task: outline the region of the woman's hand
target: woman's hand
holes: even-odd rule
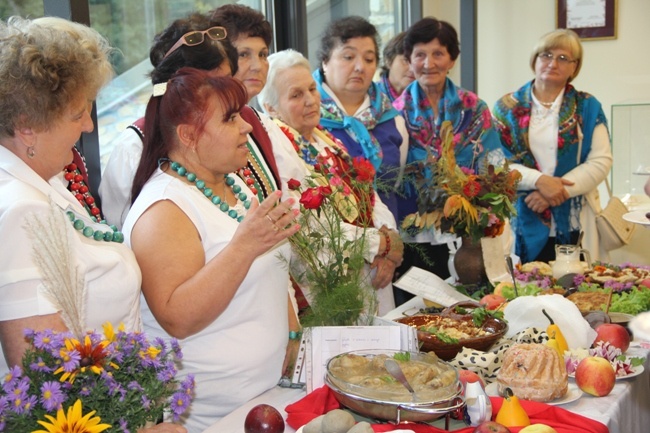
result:
[[[528,194],[524,200],[526,204],[533,212],[540,213],[544,212],[550,205],[548,201],[542,196],[542,194],[537,191],[534,191]]]
[[[280,242],[286,239],[298,231],[300,227],[298,224],[293,224],[300,211],[292,208],[295,200],[291,198],[279,204],[282,193],[279,191],[275,191],[260,204],[253,200],[250,209],[231,240],[242,248],[260,255],[266,252]]]
[[[375,289],[379,289],[387,286],[391,282],[396,268],[396,264],[391,260],[382,257],[376,256],[374,260],[371,265],[370,264],[371,269],[376,269],[376,274],[372,281],[372,285]]]
[[[386,229],[385,231],[388,235],[390,239],[391,245],[390,251],[386,256],[386,258],[395,263],[396,267],[400,266],[403,260],[404,246],[403,240],[402,240],[400,235],[398,231]]]
[[[555,177],[546,175],[542,175],[537,181],[535,185],[540,194],[546,199],[550,206],[558,206],[568,199],[570,198],[568,191],[563,186],[570,186],[574,184],[573,182],[559,177]]]
[[[137,433],[187,433],[187,429],[181,426],[169,423],[162,423],[151,427],[140,429],[138,429]]]

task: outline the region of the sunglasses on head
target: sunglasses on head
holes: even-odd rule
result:
[[[167,51],[163,58],[164,59],[177,49],[183,45],[192,46],[198,45],[204,42],[205,35],[207,34],[209,38],[216,41],[225,39],[227,35],[226,29],[220,26],[216,26],[202,31],[192,31],[185,34]]]

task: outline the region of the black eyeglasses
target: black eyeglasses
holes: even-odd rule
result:
[[[567,65],[578,61],[570,59],[565,55],[561,54],[562,55],[555,56],[549,52],[543,52],[539,54],[538,53],[538,57],[542,63],[547,64],[552,63],[553,60],[557,60],[558,64]]]
[[[167,51],[163,58],[164,59],[181,46],[183,45],[192,46],[198,45],[204,42],[205,35],[207,34],[209,38],[216,41],[225,39],[227,35],[226,29],[220,26],[216,26],[202,31],[193,31],[185,34]]]

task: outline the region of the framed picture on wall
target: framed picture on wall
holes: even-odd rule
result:
[[[556,27],[570,29],[576,32],[581,39],[591,40],[606,39],[615,39],[617,35],[617,0],[557,0],[556,17]]]

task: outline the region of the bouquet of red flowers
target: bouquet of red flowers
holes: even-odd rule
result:
[[[375,194],[373,184],[375,172],[372,164],[363,158],[353,158],[328,150],[325,156],[319,155],[313,171],[301,182],[292,178],[288,183],[289,189],[300,193],[301,215],[298,220],[303,228],[290,238],[293,254],[290,269],[295,280],[311,294],[310,309],[302,319],[304,326],[343,325],[358,324],[363,313],[374,311],[377,301],[365,268],[365,259],[367,244],[364,236],[367,228],[372,226],[372,212]]]

